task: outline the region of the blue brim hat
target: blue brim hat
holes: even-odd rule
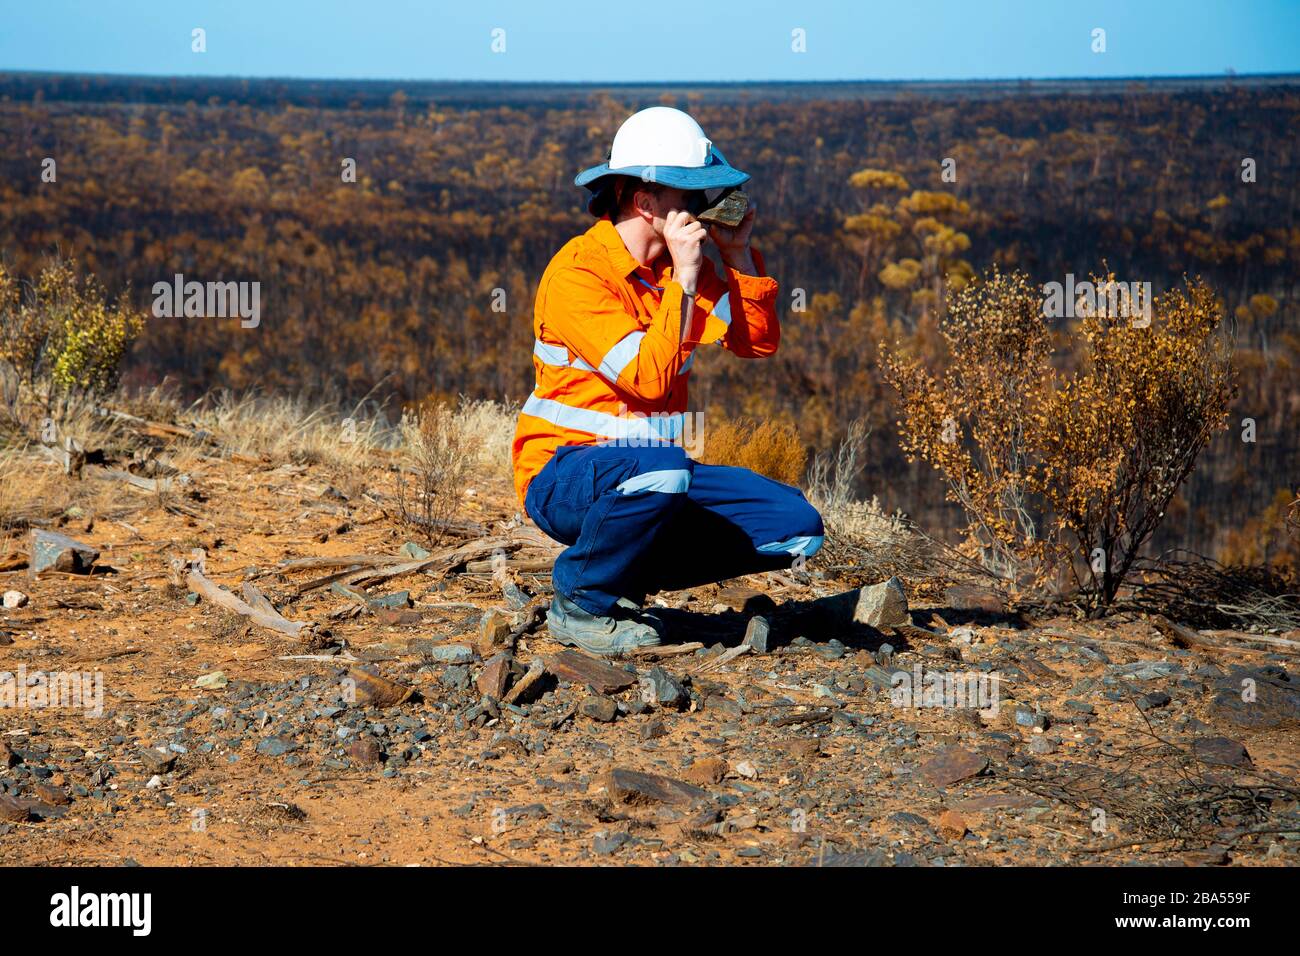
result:
[[[731,166],[718,148],[712,147],[707,164],[697,167],[671,166],[630,166],[612,169],[608,162],[586,169],[575,177],[574,184],[586,188],[591,192],[587,205],[588,211],[598,215],[599,200],[604,198],[616,176],[626,176],[685,190],[700,190],[723,189],[742,185],[751,179],[750,174]]]

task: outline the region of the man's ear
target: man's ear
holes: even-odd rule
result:
[[[633,207],[639,216],[648,223],[652,223],[658,212],[658,202],[657,191],[648,186],[637,187],[633,196]]]

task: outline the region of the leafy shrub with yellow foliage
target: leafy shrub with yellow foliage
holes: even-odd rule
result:
[[[144,316],[130,306],[124,295],[110,305],[100,284],[94,277],[80,277],[71,261],[55,261],[46,266],[24,298],[17,280],[0,265],[0,358],[12,366],[22,382],[30,387],[44,386],[47,401],[55,395],[98,394],[111,390],[117,383],[120,363],[144,325]]]
[[[887,290],[908,293],[912,302],[921,306],[925,314],[942,307],[945,288],[956,292],[973,277],[973,270],[961,256],[971,247],[970,237],[962,230],[973,218],[969,203],[947,192],[916,190],[894,202],[890,194],[906,192],[910,187],[906,178],[892,170],[869,168],[853,173],[848,182],[863,193],[869,203],[863,211],[848,215],[843,222],[843,238],[861,258],[859,285],[860,292],[869,274],[881,266],[876,277]]]
[[[1236,386],[1231,340],[1221,323],[1221,308],[1210,288],[1197,282],[1154,299],[1150,325],[1099,310],[1082,309],[1062,355],[1044,316],[1043,294],[1022,275],[994,272],[958,293],[940,327],[947,351],[946,367],[936,376],[917,361],[886,350],[883,355],[885,377],[902,397],[901,445],[910,458],[926,460],[944,475],[950,499],[963,506],[969,521],[967,529],[987,567],[1022,587],[1059,586],[1067,576],[1095,610],[1111,604],[1144,544],[1157,528],[1171,500],[1215,430],[1223,427]],[[1099,290],[1114,278],[1093,278]]]

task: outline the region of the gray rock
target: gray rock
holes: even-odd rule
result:
[[[749,619],[743,643],[751,647],[756,654],[768,654],[770,650],[771,629],[769,621],[763,616],[757,615]]]
[[[886,581],[862,589],[853,616],[853,621],[877,628],[894,627],[911,623],[906,595],[901,581],[896,577],[891,577]]]
[[[462,644],[445,644],[432,646],[427,652],[428,656],[437,661],[453,664],[467,664],[474,659],[473,651],[469,646]]]
[[[647,741],[667,735],[668,731],[666,726],[662,720],[657,719],[653,719],[639,727],[639,736],[642,741]]]
[[[423,560],[431,556],[431,552],[412,541],[406,541],[399,550],[399,554],[417,560]]]
[[[1017,707],[1014,713],[1015,723],[1019,726],[1034,729],[1045,730],[1051,725],[1047,716],[1022,707]]]
[[[299,744],[278,736],[265,737],[257,743],[256,749],[257,753],[269,756],[283,756],[301,748]]]
[[[834,638],[824,644],[818,645],[815,649],[815,653],[824,659],[831,660],[838,660],[844,657],[846,650],[845,644]]]
[[[151,774],[161,774],[170,771],[177,758],[177,754],[173,752],[160,750],[155,748],[145,748],[139,752],[140,762],[145,771]]]
[[[410,606],[410,596],[409,591],[404,590],[368,599],[368,603],[371,608],[405,608]]]
[[[680,710],[689,705],[690,697],[683,685],[660,667],[656,665],[647,675],[645,679],[649,682],[649,688],[657,706],[672,709]]]
[[[1202,763],[1238,767],[1248,767],[1253,763],[1245,746],[1238,741],[1222,736],[1196,739],[1193,743],[1193,753]]]
[[[725,715],[733,719],[740,719],[745,713],[740,703],[718,694],[711,694],[704,700],[704,710]]]
[[[891,861],[883,850],[876,849],[869,850],[852,850],[816,856],[810,861],[809,865],[823,867],[882,867],[891,865]]]
[[[1111,665],[1108,669],[1108,674],[1119,678],[1137,680],[1152,680],[1162,678],[1170,678],[1180,676],[1184,673],[1183,667],[1176,662],[1164,661],[1139,661],[1133,663],[1121,665]]]
[[[593,840],[593,852],[599,855],[611,855],[634,839],[628,831],[619,831],[611,834],[597,833]]]
[[[611,722],[616,719],[618,712],[617,702],[608,697],[600,695],[592,695],[583,699],[579,707],[580,711],[583,715],[600,722]]]
[[[917,814],[904,811],[892,813],[888,818],[890,821],[904,826],[925,827],[929,827],[930,823],[928,819]]]
[[[1254,729],[1266,729],[1300,721],[1300,688],[1284,668],[1272,665],[1255,668],[1245,667],[1232,667],[1228,675],[1212,684],[1215,695],[1208,706],[1211,719],[1226,722],[1238,727]]]
[[[467,665],[454,665],[447,668],[442,675],[440,683],[445,687],[456,690],[464,690],[470,685],[470,673]]]
[[[1148,693],[1137,699],[1136,704],[1139,710],[1144,712],[1164,707],[1168,705],[1171,701],[1170,695],[1162,691],[1157,691]]]
[[[31,536],[29,569],[32,575],[48,570],[77,574],[89,573],[94,562],[99,556],[99,551],[93,547],[56,532],[34,529]]]

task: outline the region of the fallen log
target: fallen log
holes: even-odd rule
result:
[[[1205,630],[1198,632],[1203,636],[1218,640],[1222,639],[1249,642],[1257,642],[1286,649],[1293,652],[1300,651],[1300,641],[1296,641],[1268,635],[1264,635],[1232,630]]]
[[[251,582],[245,581],[241,586],[241,593],[244,600],[247,604],[255,609],[268,614],[279,616],[279,613],[266,596],[259,591]]]
[[[1176,646],[1184,649],[1221,650],[1225,649],[1222,642],[1202,635],[1194,630],[1182,626],[1160,615],[1154,615],[1151,620],[1157,629],[1172,643]]]
[[[307,622],[289,621],[279,614],[265,597],[253,588],[252,593],[258,606],[250,605],[238,596],[225,590],[196,570],[191,569],[186,576],[186,582],[190,588],[215,604],[248,618],[255,624],[296,638],[301,636],[302,631],[310,626]],[[253,587],[245,582],[245,589]]]
[[[273,568],[260,572],[258,577],[287,571],[356,566],[363,567],[407,563],[412,559],[401,556],[378,554],[355,554],[339,556],[316,556],[293,559],[282,562]]]
[[[181,426],[151,421],[114,409],[105,408],[101,411],[108,416],[135,426],[140,430],[155,437],[168,438],[208,438],[207,433],[188,429]]]
[[[688,642],[681,644],[641,647],[635,648],[625,652],[626,656],[638,658],[661,659],[693,654],[704,647],[701,642]]]
[[[1251,656],[1262,656],[1278,652],[1232,645],[1217,635],[1224,632],[1198,632],[1177,624],[1163,617],[1153,617],[1153,623],[1172,644],[1183,649],[1193,649],[1208,653],[1231,654]],[[1243,632],[1235,632],[1251,640],[1261,640],[1261,635],[1247,635]]]
[[[0,572],[5,572],[23,569],[27,567],[28,563],[28,556],[21,552],[11,552],[0,559]]]
[[[554,563],[554,558],[547,559],[509,559],[504,563],[504,567],[513,570],[526,573],[543,573],[552,571]],[[467,562],[465,567],[466,573],[490,573],[496,570],[498,565],[490,559],[485,560],[480,559]]]
[[[188,493],[193,491],[192,482],[188,475],[182,474],[173,477],[147,478],[116,469],[90,467],[87,472],[91,477],[121,481],[135,488],[152,493],[175,491]]]
[[[344,579],[345,584],[367,586],[389,578],[426,571],[435,568],[450,570],[471,560],[487,557],[497,551],[517,550],[521,545],[498,537],[483,539],[435,553],[426,558],[402,563],[378,570],[364,570]]]

